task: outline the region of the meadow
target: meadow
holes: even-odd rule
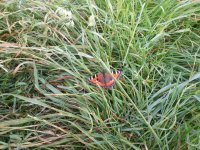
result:
[[[75,150],[89,149],[108,150],[112,149],[143,150],[155,150],[159,149],[166,150],[191,150],[200,148],[200,0],[56,0],[1,0],[0,5],[0,149],[40,149],[44,150],[63,149]],[[115,80],[115,84],[110,89],[88,83],[88,78],[99,72],[111,72],[117,70],[122,71],[121,77]]]

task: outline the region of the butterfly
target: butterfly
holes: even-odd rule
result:
[[[98,85],[102,87],[103,88],[110,88],[115,84],[115,80],[119,78],[122,73],[123,72],[118,70],[116,71],[111,71],[111,75],[109,72],[106,72],[98,73],[92,76],[88,79],[88,82],[94,84],[94,85]]]

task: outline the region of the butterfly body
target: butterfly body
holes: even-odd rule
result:
[[[94,84],[94,85],[98,85],[104,88],[110,88],[114,85],[115,81],[115,80],[119,78],[122,72],[123,71],[116,70],[118,71],[112,71],[111,74],[108,72],[98,73],[92,76],[88,79],[88,82]]]

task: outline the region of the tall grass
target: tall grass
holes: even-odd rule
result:
[[[159,0],[155,1],[149,0],[145,1],[139,0],[100,0],[92,1],[88,0],[60,1],[5,1],[0,2],[0,115],[0,149],[196,149],[200,147],[200,117],[199,113],[200,109],[200,43],[199,36],[200,28],[199,23],[200,5],[198,1]],[[86,80],[89,76],[104,70],[110,71],[116,69],[124,71],[121,79],[116,81],[114,87],[110,90],[88,84]]]

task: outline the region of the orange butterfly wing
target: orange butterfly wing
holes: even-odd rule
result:
[[[106,86],[106,83],[103,82],[103,74],[101,73],[97,73],[99,74],[95,74],[95,75],[90,77],[88,80],[90,83],[101,86],[102,87]]]
[[[98,73],[93,76],[91,76],[88,80],[89,82],[93,84],[98,85],[104,88],[110,88],[114,85],[115,81],[115,79],[117,79],[119,78],[122,72],[120,71],[112,71],[111,73],[113,74],[111,75],[108,73],[103,73],[105,74],[101,73]],[[116,78],[114,79],[112,78]]]

